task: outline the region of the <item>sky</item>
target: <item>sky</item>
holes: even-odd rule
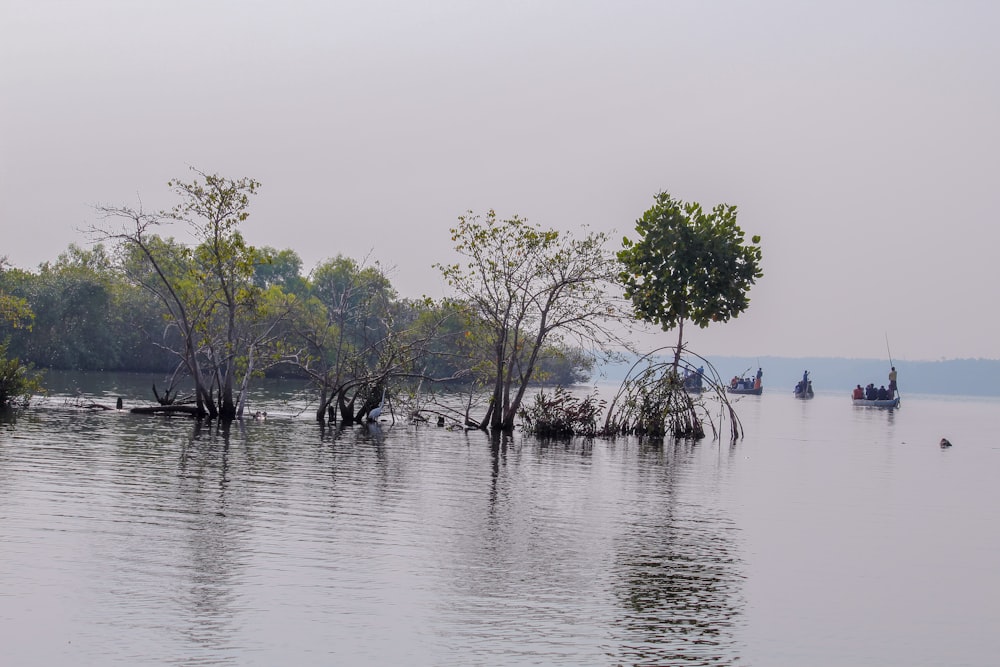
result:
[[[170,178],[193,179],[191,169],[262,182],[242,231],[251,244],[295,249],[308,269],[338,254],[383,265],[402,297],[449,294],[433,263],[456,261],[448,231],[466,211],[514,216],[571,234],[607,231],[616,250],[660,190],[703,205],[736,204],[744,232],[762,236],[764,277],[750,290],[750,309],[729,323],[688,329],[687,343],[698,354],[911,359],[1000,358],[1000,329],[994,257],[1000,250],[1000,39],[1000,2],[884,0],[835,2],[590,1],[256,0],[4,0],[0,5],[0,254],[25,270],[54,259],[72,243],[86,247],[98,204],[167,208],[176,203],[166,184]],[[647,332],[639,337],[649,346],[673,344],[673,333]]]

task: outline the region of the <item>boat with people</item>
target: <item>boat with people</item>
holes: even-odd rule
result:
[[[697,370],[686,373],[682,380],[684,390],[689,393],[700,393],[704,391],[703,379],[704,367],[699,367]]]
[[[758,396],[762,395],[762,369],[758,368],[756,376],[752,378],[746,377],[734,376],[727,388],[728,393],[736,395],[754,395]]]
[[[900,406],[900,394],[898,388],[898,374],[892,359],[891,351],[888,345],[888,338],[886,334],[886,343],[890,368],[888,375],[888,387],[884,385],[876,387],[874,383],[870,383],[863,387],[859,384],[852,390],[852,405],[860,407],[869,407],[893,410]]]
[[[859,383],[852,391],[851,396],[853,405],[861,407],[871,407],[889,409],[899,408],[900,399],[895,382],[895,368],[890,381],[891,390],[887,389],[885,385],[876,388],[873,382],[862,388]]]
[[[807,370],[803,373],[803,378],[795,386],[793,392],[793,396],[798,399],[812,399],[814,396],[814,392],[811,379],[809,379],[809,371]]]

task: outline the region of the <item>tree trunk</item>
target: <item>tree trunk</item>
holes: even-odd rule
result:
[[[320,392],[319,404],[316,413],[316,421],[322,424],[326,419],[326,414],[331,401],[328,398],[327,386],[323,385]]]
[[[353,396],[349,404],[346,400],[346,388],[341,388],[338,392],[337,400],[341,416],[341,423],[345,426],[352,425],[355,423],[354,414],[354,407],[356,396]]]
[[[680,319],[678,327],[678,341],[675,350],[673,365],[673,373],[675,378],[679,376],[679,366],[683,345],[683,330],[684,320]]]
[[[223,420],[230,420],[235,419],[237,413],[233,393],[233,379],[230,366],[227,364],[221,371],[219,379],[220,408],[219,415]]]

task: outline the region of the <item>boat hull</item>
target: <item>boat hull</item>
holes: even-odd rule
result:
[[[899,404],[899,398],[898,397],[891,399],[876,399],[872,400],[866,399],[852,399],[852,405],[860,407],[870,407],[888,409],[896,408]]]
[[[762,387],[747,389],[735,389],[731,387],[727,387],[728,393],[736,395],[753,395],[760,396],[762,393]]]

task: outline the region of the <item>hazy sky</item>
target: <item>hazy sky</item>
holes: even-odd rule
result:
[[[765,276],[751,291],[751,307],[739,320],[690,333],[690,346],[701,354],[882,357],[888,337],[895,359],[1000,358],[1000,328],[994,258],[1000,251],[1000,2],[800,2],[456,1],[4,0],[0,8],[0,255],[28,269],[89,238],[77,231],[96,222],[94,204],[143,204],[149,210],[173,205],[166,180],[191,177],[188,167],[263,182],[243,232],[251,243],[297,250],[307,269],[335,254],[380,260],[404,297],[446,293],[433,262],[454,260],[448,230],[466,209],[521,215],[546,227],[579,232],[582,225],[627,236],[658,190],[704,204],[735,203],[743,230],[762,236]]]

